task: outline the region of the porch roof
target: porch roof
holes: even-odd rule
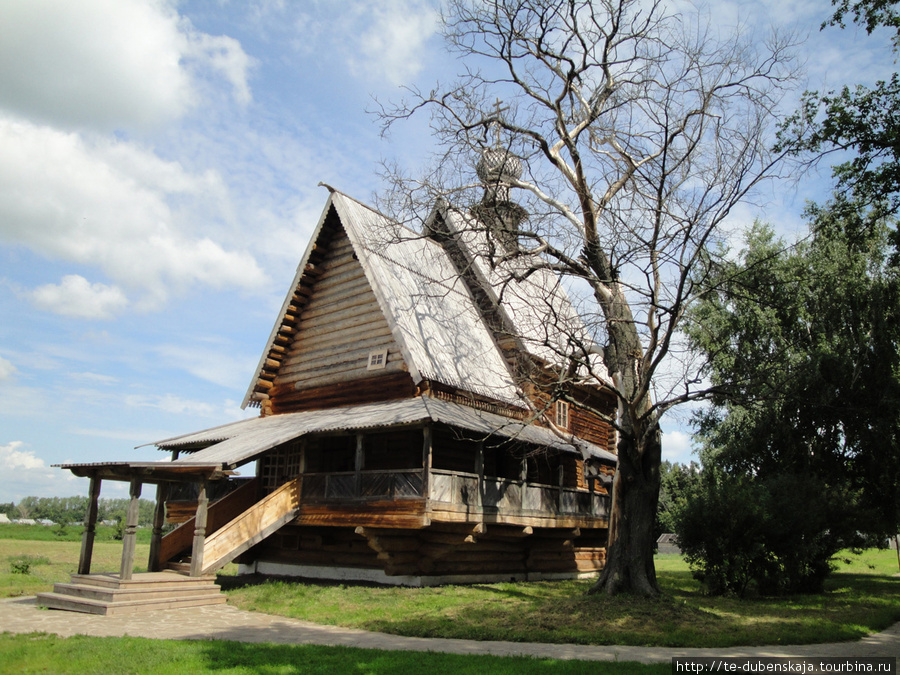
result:
[[[190,454],[166,464],[175,467],[182,465],[219,465],[224,468],[232,468],[251,461],[264,452],[281,444],[310,433],[372,429],[428,422],[440,422],[480,434],[493,434],[530,443],[552,447],[563,451],[615,461],[615,456],[601,447],[576,439],[564,439],[549,429],[455,403],[428,397],[415,398],[323,410],[308,411],[260,417],[155,442],[161,449],[182,449]],[[202,450],[191,451],[190,446],[207,445]]]
[[[96,477],[107,480],[129,481],[136,478],[145,483],[176,482],[193,482],[203,479],[219,479],[225,477],[231,473],[223,469],[222,464],[189,461],[176,464],[170,461],[158,461],[156,462],[109,462],[57,464],[52,466],[70,470],[75,475],[81,477]]]

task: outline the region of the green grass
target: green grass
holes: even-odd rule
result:
[[[663,596],[654,600],[626,597],[585,596],[588,581],[491,584],[421,589],[310,584],[275,580],[248,586],[244,577],[232,577],[237,567],[231,564],[220,578],[232,604],[245,609],[329,624],[414,636],[584,644],[615,644],[644,646],[721,647],[768,644],[794,644],[852,640],[883,629],[900,619],[900,588],[891,575],[898,571],[895,552],[871,550],[857,556],[847,554],[849,562],[828,580],[826,594],[770,598],[714,598],[703,595],[680,556],[657,556],[656,565]],[[51,589],[54,582],[67,581],[76,568],[80,547],[77,542],[27,540],[0,537],[0,597],[26,596]],[[93,572],[119,571],[121,542],[96,542],[94,551]],[[140,571],[146,563],[148,545],[137,544],[135,571]],[[15,574],[11,569],[16,560],[29,560],[29,574]]]
[[[220,641],[166,641],[137,638],[58,637],[41,634],[21,635],[0,634],[0,664],[3,672],[78,674],[106,673],[151,675],[177,673],[215,673],[225,675],[259,674],[268,675],[350,673],[356,675],[439,673],[528,675],[534,673],[561,675],[587,673],[594,675],[663,675],[671,672],[671,664],[645,665],[633,663],[566,661],[520,657],[505,657],[369,650],[353,648],[299,645],[251,644]]]
[[[663,596],[657,599],[584,595],[590,582],[582,581],[491,584],[458,587],[414,588],[371,587],[313,584],[274,580],[255,585],[237,586],[228,590],[229,603],[247,609],[312,621],[411,636],[560,643],[684,647],[722,647],[771,644],[796,644],[852,640],[881,630],[900,619],[900,592],[891,576],[896,568],[896,557],[891,551],[868,551],[861,556],[849,556],[854,562],[829,580],[826,594],[752,599],[714,598],[703,595],[680,556],[658,556],[657,569]]]
[[[0,598],[24,596],[52,590],[53,583],[69,582],[71,574],[76,573],[80,550],[80,541],[50,540],[27,540],[0,536]],[[122,546],[121,541],[99,541],[94,544],[92,559],[92,572],[118,572],[121,564]],[[134,572],[146,571],[149,552],[149,543],[137,543],[135,553]],[[15,562],[23,559],[31,562],[28,575],[12,572]],[[237,566],[231,563],[220,574],[231,575],[236,573]]]
[[[60,526],[25,525],[14,523],[0,525],[0,540],[54,541],[69,542],[81,542],[84,527],[80,525],[69,525],[61,528]],[[95,542],[115,542],[116,527],[98,524],[95,533]],[[149,544],[151,536],[151,529],[146,527],[137,529],[136,536],[138,542]]]

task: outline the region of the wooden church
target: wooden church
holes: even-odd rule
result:
[[[436,206],[422,233],[407,229],[366,205],[332,189],[253,376],[243,406],[259,407],[259,417],[155,442],[173,455],[170,461],[63,465],[77,475],[90,477],[94,506],[103,480],[129,480],[134,504],[145,482],[157,486],[157,507],[148,571],[180,566],[189,577],[204,578],[236,559],[240,572],[411,585],[559,578],[596,574],[604,564],[609,496],[615,465],[615,404],[598,357],[584,353],[599,376],[581,378],[576,386],[561,376],[574,343],[589,344],[589,336],[556,276],[527,255],[514,255],[521,209],[510,202],[501,181],[511,164],[489,149],[478,168],[488,187],[481,207],[463,213],[443,204]],[[136,509],[127,523],[120,584],[132,578]],[[89,513],[78,573],[88,578],[94,524]],[[256,462],[255,478],[239,482],[229,478],[235,469]],[[192,502],[176,499],[186,483],[195,486]],[[240,485],[218,499],[217,484]],[[163,537],[165,521],[184,521]],[[496,204],[505,205],[502,217],[487,213]]]

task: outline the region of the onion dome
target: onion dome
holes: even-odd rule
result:
[[[523,166],[522,161],[507,149],[496,146],[484,150],[476,168],[476,172],[480,180],[486,184],[507,183],[511,180],[518,180],[523,174]]]

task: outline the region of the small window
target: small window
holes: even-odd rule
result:
[[[367,365],[367,370],[376,370],[385,368],[387,361],[387,349],[381,349],[383,350],[373,351],[369,353]]]
[[[556,423],[558,427],[568,430],[569,428],[569,402],[558,400],[555,405],[555,413]]]

